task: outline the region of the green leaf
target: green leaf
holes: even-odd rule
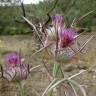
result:
[[[79,96],[78,95],[76,91],[75,87],[68,79],[68,82],[71,87],[72,88],[75,95],[75,96]]]
[[[82,91],[83,96],[87,96],[87,95],[83,87],[75,81],[73,80],[68,80],[68,82],[74,86],[75,86],[80,89],[81,93]]]

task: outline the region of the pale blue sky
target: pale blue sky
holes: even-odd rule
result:
[[[35,4],[40,2],[38,1],[44,1],[42,0],[24,0],[24,3],[27,4],[34,3]]]

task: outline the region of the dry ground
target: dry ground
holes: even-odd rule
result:
[[[43,57],[47,57],[45,58],[48,62],[49,57],[45,56],[45,54],[35,56],[35,57],[32,56],[32,52],[33,54],[37,49],[38,51],[38,46],[36,44],[34,39],[31,35],[26,36],[21,35],[23,36],[0,36],[0,60],[1,58],[0,63],[1,64],[5,63],[4,62],[4,55],[9,52],[12,51],[16,51],[21,52],[26,59],[25,63],[27,63],[33,66],[40,64],[41,64],[42,60]],[[96,63],[96,33],[93,32],[94,38],[91,41],[86,47],[83,52],[78,55],[77,60],[76,59],[75,63],[79,64],[81,69],[84,67],[85,68],[89,68],[94,65],[94,68],[92,68],[93,72],[86,72],[75,78],[77,82],[84,85],[87,92],[88,96],[96,96]],[[43,68],[39,68],[35,70],[34,70],[31,74],[26,81],[25,87],[27,91],[28,95],[29,96],[41,96],[42,93],[46,87],[49,83],[47,76],[44,71]],[[20,90],[16,84],[17,83],[10,83],[1,79],[0,80],[0,96],[20,96],[19,94]],[[88,34],[82,35],[79,39],[79,40],[81,43],[87,39],[90,35],[89,32]],[[69,75],[77,73],[80,69],[75,69],[70,72],[65,72],[66,75],[64,76],[69,76]],[[71,65],[74,66],[74,65],[75,64]],[[49,64],[48,66],[50,66]]]

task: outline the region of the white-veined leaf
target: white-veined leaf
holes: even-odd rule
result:
[[[79,88],[83,95],[83,96],[87,96],[86,92],[82,86],[75,81],[73,80],[68,80],[70,83],[78,88]]]

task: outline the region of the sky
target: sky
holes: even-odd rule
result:
[[[42,0],[24,0],[25,5],[26,4],[30,4],[31,3],[36,4],[40,2],[38,1],[44,1]]]

